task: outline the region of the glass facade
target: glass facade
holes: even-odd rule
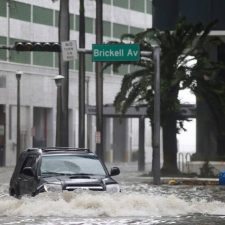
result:
[[[128,26],[114,23],[113,26],[113,37],[116,38],[120,38],[122,34],[128,33]]]
[[[27,64],[31,64],[31,52],[23,52],[13,51],[14,50],[10,51],[10,61],[13,62]],[[14,43],[19,41],[23,41],[25,40],[20,40],[11,38],[10,41],[10,45],[14,45]]]
[[[44,66],[53,67],[53,53],[51,52],[33,52],[33,64],[35,65]]]
[[[130,9],[142,12],[145,12],[145,0],[137,0],[139,1],[135,0],[130,0]]]
[[[113,0],[113,5],[116,6],[121,7],[127,9],[128,9],[129,3],[128,5],[128,0]]]
[[[38,24],[42,24],[48,26],[53,26],[58,27],[59,15],[59,11],[57,10],[47,8],[29,4],[17,1],[9,1],[10,7],[10,14],[9,12],[11,18],[27,22],[32,22]],[[10,51],[9,58],[10,61],[13,62],[38,65],[41,66],[54,67],[58,67],[58,53],[46,52],[22,52]],[[103,3],[125,9],[143,12],[152,13],[152,0],[103,0]],[[128,33],[138,33],[144,30],[138,27],[129,26],[118,23],[113,23],[109,21],[103,21],[103,35],[106,37],[115,38],[119,39],[123,34]],[[95,34],[95,18],[85,17],[85,32],[91,34]],[[74,30],[79,32],[79,15],[70,14],[70,29]],[[5,17],[7,16],[7,0],[0,0],[0,16]],[[87,71],[93,71],[93,63],[90,55],[86,55],[86,67]],[[0,60],[7,60],[7,51],[0,48]],[[0,45],[7,45],[7,38],[0,35]],[[69,62],[70,69],[78,69],[78,62]],[[128,67],[126,66],[120,68],[119,73],[120,74],[128,71]],[[11,39],[9,44],[13,45],[16,39]],[[109,68],[104,72],[111,72],[111,68]]]
[[[145,11],[149,14],[152,14],[152,0],[146,0],[147,2],[146,1],[146,6],[147,10]]]
[[[53,26],[53,10],[52,10],[45,8],[34,6],[33,9],[33,22],[36,23],[52,26]]]
[[[10,17],[16,19],[30,22],[31,20],[31,5],[15,1],[11,1],[10,4]]]
[[[103,21],[103,35],[106,36],[111,37],[111,23],[107,21]]]
[[[4,49],[0,49],[0,59],[2,60],[6,60],[7,55],[6,54],[6,50]],[[6,45],[7,40],[6,37],[4,37],[0,36],[0,45]]]
[[[135,34],[139,33],[144,31],[145,30],[140,28],[134,27],[130,27],[130,33]]]
[[[6,9],[7,5],[6,7],[6,1],[8,0],[1,0],[0,3],[0,16],[5,17],[6,17]]]
[[[111,0],[103,0],[103,3],[107,4],[111,4]]]

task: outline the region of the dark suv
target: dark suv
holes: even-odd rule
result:
[[[42,192],[53,191],[73,191],[79,189],[98,191],[119,192],[120,190],[119,184],[110,176],[118,175],[120,172],[119,168],[113,167],[109,173],[105,165],[97,156],[88,149],[74,148],[63,148],[53,147],[51,148],[32,148],[22,152],[20,156],[10,181],[9,194],[18,198],[24,195],[29,195],[34,196]]]

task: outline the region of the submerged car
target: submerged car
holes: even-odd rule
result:
[[[120,171],[118,167],[113,167],[109,173],[104,163],[99,159],[97,155],[92,152],[89,149],[75,148],[51,147],[53,148],[31,148],[22,152],[16,165],[10,181],[9,191],[9,195],[19,198],[24,195],[29,195],[34,196],[42,192],[55,191],[63,192],[61,191],[88,190],[99,191],[116,192],[120,192],[120,186],[111,176],[119,175]]]

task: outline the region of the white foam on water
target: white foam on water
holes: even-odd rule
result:
[[[62,193],[44,193],[34,197],[24,197],[19,200],[9,196],[0,198],[0,216],[29,216],[38,217],[42,216],[75,217],[100,217],[104,216],[109,217],[127,217],[174,216],[196,213],[215,215],[225,215],[225,203],[218,201],[211,201],[192,199],[188,201],[180,198],[175,195],[157,195],[134,193],[119,193],[115,194],[101,193],[80,192],[76,193],[72,192],[66,192]]]

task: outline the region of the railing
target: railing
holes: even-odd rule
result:
[[[191,157],[191,153],[185,153],[179,152],[177,155],[177,159],[178,169],[183,173],[190,173],[190,165]]]

